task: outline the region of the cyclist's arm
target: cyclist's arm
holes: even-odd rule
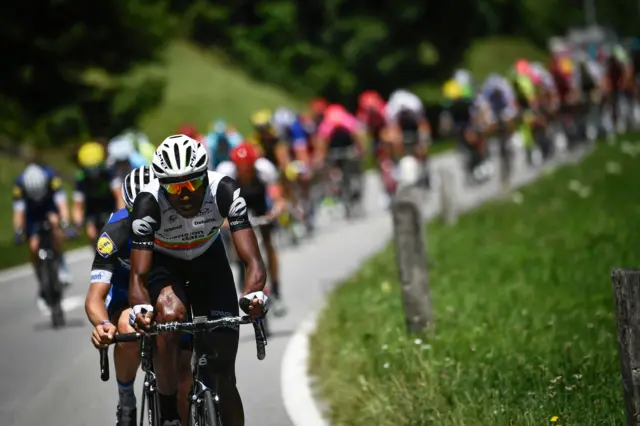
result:
[[[274,153],[279,166],[280,170],[284,170],[291,160],[289,150],[287,145],[284,141],[279,141],[274,148]]]
[[[53,175],[50,181],[50,185],[53,195],[54,201],[59,210],[62,223],[67,224],[70,222],[70,211],[65,190],[64,189],[61,178],[55,175]]]
[[[259,249],[256,237],[247,214],[247,207],[245,199],[240,194],[240,188],[234,180],[228,177],[225,177],[219,182],[216,194],[216,199],[219,211],[222,216],[228,219],[230,230],[232,234],[232,239],[238,255],[245,265],[246,269],[245,280],[244,294],[260,291],[264,289],[266,281],[266,270]]]
[[[112,276],[116,270],[118,259],[118,248],[126,246],[128,232],[128,220],[111,223],[107,223],[102,230],[97,245],[91,270],[90,286],[85,299],[85,311],[89,320],[94,327],[103,321],[109,319],[105,304],[105,301],[110,289]],[[107,242],[111,242],[110,246]]]
[[[26,216],[25,212],[26,208],[26,202],[24,198],[24,193],[20,185],[16,182],[13,187],[13,228],[16,233],[22,233],[26,222]]]
[[[85,203],[86,181],[83,172],[79,171],[76,174],[76,179],[75,188],[73,194],[73,201],[72,216],[74,225],[78,227],[82,226],[84,220],[85,210]]]
[[[159,229],[161,221],[161,214],[159,205],[153,194],[146,192],[142,192],[136,197],[130,218],[132,246],[130,262],[129,301],[132,306],[150,304],[150,297],[147,287],[149,274],[152,266],[155,232]]]

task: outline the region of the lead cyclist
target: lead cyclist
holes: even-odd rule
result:
[[[134,202],[131,218],[132,235],[131,270],[129,289],[129,302],[133,308],[130,320],[137,330],[146,330],[154,319],[159,323],[185,320],[190,306],[194,316],[223,317],[239,315],[239,308],[233,276],[220,234],[224,219],[228,220],[236,251],[246,267],[244,296],[250,303],[248,313],[256,318],[262,317],[268,308],[268,300],[263,291],[266,280],[266,272],[252,227],[247,215],[247,205],[235,180],[216,172],[207,170],[209,163],[206,147],[185,135],[174,135],[165,139],[155,152],[152,167],[157,178],[140,193]],[[228,426],[244,426],[244,415],[241,398],[236,387],[235,362],[239,338],[238,326],[231,328],[222,328],[207,334],[205,344],[211,357],[207,367],[205,384],[216,384],[221,400],[221,421]],[[162,426],[180,426],[177,402],[179,334],[169,333],[156,336],[156,349],[153,354],[156,369]]]

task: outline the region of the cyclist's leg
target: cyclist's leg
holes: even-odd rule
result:
[[[85,216],[85,231],[89,240],[94,247],[97,242],[99,229],[97,229],[96,224],[98,219],[98,215],[88,214],[88,212]]]
[[[114,350],[114,361],[119,398],[118,401],[118,420],[124,420],[130,422],[124,424],[132,424],[135,422],[136,398],[134,390],[134,384],[136,375],[140,362],[139,344],[132,342],[127,343],[116,343]],[[129,312],[127,295],[126,291],[119,291],[112,286],[108,298],[107,311],[111,322],[116,325],[117,333],[128,333],[135,331],[129,324]]]
[[[189,397],[192,386],[192,378],[191,363],[192,351],[190,334],[183,334],[180,343],[180,349],[178,363],[178,388],[177,393],[178,403],[178,411],[181,419],[188,419],[189,401]]]
[[[194,316],[208,315],[214,319],[218,317],[235,316],[239,315],[238,301],[232,272],[226,258],[223,245],[215,242],[207,252],[192,261],[189,269],[190,279],[188,293]],[[241,399],[236,386],[235,363],[239,340],[239,330],[237,326],[233,328],[221,328],[205,335],[205,345],[209,354],[215,351],[216,357],[210,357],[207,367],[207,376],[204,383],[210,385],[217,383],[217,389],[221,401],[219,405],[222,423],[226,426],[244,426],[244,413]],[[216,275],[212,282],[211,271],[215,271]]]
[[[149,279],[149,292],[156,315],[156,322],[161,323],[175,321],[184,321],[187,316],[187,299],[184,291],[185,273],[182,269],[188,269],[192,262],[179,260],[156,252],[154,256],[153,263]],[[179,416],[177,405],[177,400],[180,342],[180,333],[164,333],[157,336],[153,358],[156,375],[162,421],[169,421],[178,420]],[[185,425],[187,419],[183,419]]]

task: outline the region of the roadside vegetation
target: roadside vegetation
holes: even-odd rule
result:
[[[613,146],[603,143],[579,165],[566,166],[517,193],[512,199],[493,202],[463,216],[457,225],[450,228],[436,221],[427,225],[431,296],[436,315],[435,328],[420,336],[406,336],[398,277],[392,245],[370,259],[362,268],[331,294],[317,323],[322,325],[311,338],[310,371],[317,377],[320,395],[327,403],[333,425],[537,425],[546,424],[577,425],[623,425],[624,417],[610,270],[615,267],[638,267],[640,263],[640,230],[637,219],[640,212],[638,193],[640,142],[619,142]]]

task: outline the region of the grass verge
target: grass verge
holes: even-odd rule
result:
[[[373,257],[353,276],[331,294],[317,324],[321,325],[311,338],[310,372],[318,378],[320,393],[330,406],[330,417],[334,425],[532,425],[549,424],[558,415],[557,425],[623,425],[624,416],[610,273],[612,267],[638,267],[640,263],[640,204],[637,190],[640,174],[636,158],[621,151],[620,145],[602,145],[579,165],[564,167],[521,191],[521,203],[497,200],[463,216],[454,228],[435,222],[428,226],[431,291],[437,326],[420,337],[405,334],[398,275],[391,245]],[[640,144],[635,143],[636,154],[640,154]]]

